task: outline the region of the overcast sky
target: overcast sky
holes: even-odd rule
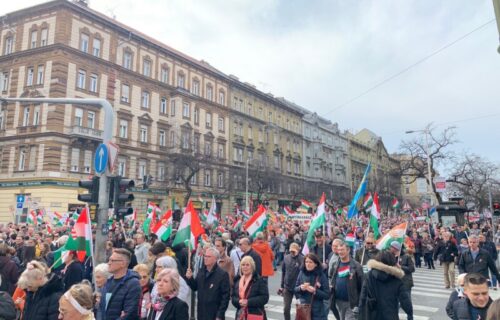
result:
[[[397,152],[406,130],[423,128],[430,122],[437,123],[437,131],[451,125],[455,125],[459,143],[454,147],[456,151],[475,153],[500,164],[500,56],[497,51],[499,37],[495,21],[392,80],[350,103],[346,103],[385,79],[401,71],[494,18],[492,0],[413,0],[341,1],[249,0],[90,0],[90,7],[111,16],[197,59],[205,60],[226,74],[234,74],[244,81],[255,84],[260,90],[282,96],[339,124],[340,128],[358,131],[366,127],[381,136],[389,152]],[[1,1],[0,15],[6,13],[46,1],[32,0]]]

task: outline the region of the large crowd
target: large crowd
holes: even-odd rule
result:
[[[451,319],[500,319],[500,302],[491,300],[489,289],[497,290],[499,276],[497,246],[500,242],[500,227],[493,228],[490,220],[446,227],[423,220],[415,220],[404,215],[380,220],[380,230],[383,235],[400,222],[409,221],[404,241],[392,241],[389,247],[380,251],[376,246],[376,239],[366,219],[329,221],[328,225],[314,231],[314,246],[302,254],[309,228],[307,224],[284,219],[270,222],[266,228],[252,236],[239,229],[233,229],[231,221],[221,220],[217,228],[205,225],[206,236],[198,240],[198,247],[192,251],[184,244],[173,245],[174,232],[167,241],[159,240],[154,233],[144,233],[140,225],[117,224],[109,233],[106,249],[106,262],[93,266],[91,257],[83,257],[75,251],[64,251],[62,258],[57,257],[71,235],[71,224],[49,230],[42,225],[0,224],[0,319],[50,320],[55,319],[86,320],[136,319],[161,320],[169,319],[186,320],[193,316],[200,320],[225,319],[230,304],[236,309],[235,320],[267,319],[266,308],[270,296],[268,278],[281,276],[279,294],[283,299],[283,318],[324,320],[332,313],[336,319],[398,320],[401,308],[409,320],[413,318],[411,291],[414,284],[412,274],[418,268],[434,269],[441,264],[444,274],[444,287],[450,289],[450,299],[445,310]],[[299,304],[292,307],[294,296]],[[461,275],[455,279],[456,267]]]

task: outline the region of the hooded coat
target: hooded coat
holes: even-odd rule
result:
[[[56,274],[52,274],[46,284],[42,286],[35,292],[26,292],[25,306],[23,312],[23,319],[36,320],[57,320],[59,315],[59,300],[64,290],[62,281]]]
[[[261,258],[262,264],[261,277],[269,277],[274,275],[273,262],[274,258],[274,254],[268,242],[261,240],[256,240],[252,245],[253,250],[257,252]]]
[[[19,277],[19,273],[18,268],[15,262],[8,256],[0,256],[0,274],[2,283],[1,286],[2,288],[5,287],[7,292],[11,295],[13,294]]]
[[[387,265],[375,260],[369,260],[367,266],[370,270],[367,275],[367,279],[364,283],[362,288],[359,307],[360,319],[365,320],[399,320],[398,312],[399,308],[399,303],[408,316],[408,319],[413,319],[413,310],[411,300],[409,293],[405,288],[402,279],[404,276],[404,271],[397,267]]]

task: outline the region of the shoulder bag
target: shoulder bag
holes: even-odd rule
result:
[[[240,320],[264,320],[264,312],[261,314],[250,314],[248,311],[248,307],[244,307],[237,312],[237,317],[236,315],[235,319]],[[248,299],[249,294],[252,286],[252,284],[250,284],[245,293],[245,299],[249,300]]]
[[[312,316],[312,306],[314,299],[314,294],[312,294],[311,303],[309,304],[305,304],[297,303],[296,306],[296,315],[295,320],[311,320]],[[319,279],[318,275],[315,280],[315,286]]]

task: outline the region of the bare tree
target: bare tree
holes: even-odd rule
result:
[[[464,198],[468,202],[474,202],[479,210],[488,206],[489,198],[488,196],[489,188],[496,190],[498,190],[499,180],[498,181],[499,167],[483,158],[473,154],[465,154],[456,163],[452,171],[450,178],[454,183],[454,187]]]
[[[262,197],[264,193],[265,193],[282,180],[282,176],[276,171],[271,169],[267,166],[260,164],[259,165],[250,167],[249,170],[249,193],[256,194],[258,203],[262,202]]]
[[[410,184],[416,181],[417,178],[425,178],[432,187],[432,191],[439,203],[443,203],[440,193],[437,193],[434,183],[429,181],[428,166],[428,158],[430,162],[431,180],[436,176],[436,167],[444,161],[448,161],[453,160],[454,156],[453,152],[448,147],[456,143],[454,127],[449,127],[440,132],[435,132],[435,128],[432,124],[428,124],[424,130],[421,130],[422,134],[415,135],[412,139],[402,141],[400,147],[403,157],[400,162],[401,166],[401,175],[408,177],[406,183]]]

